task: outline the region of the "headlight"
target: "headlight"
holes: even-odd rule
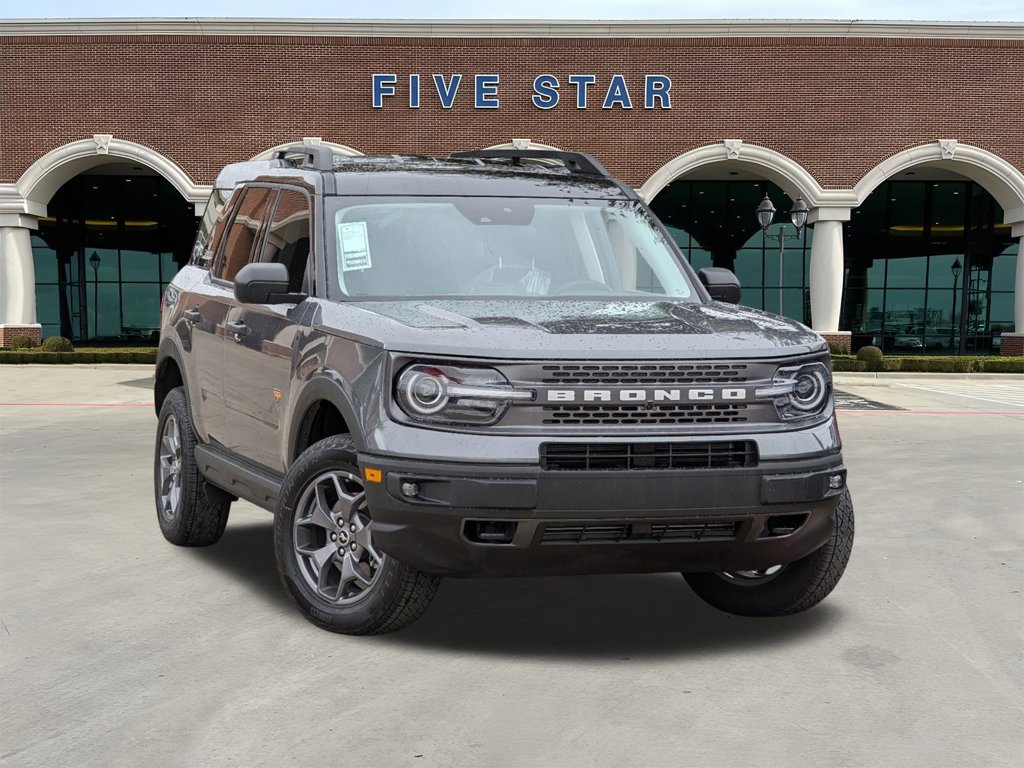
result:
[[[798,366],[779,368],[774,376],[772,386],[756,390],[756,397],[773,398],[780,417],[784,420],[793,420],[811,417],[820,414],[829,404],[831,393],[831,378],[828,369],[824,364],[816,362]]]
[[[426,422],[465,424],[493,424],[502,417],[512,401],[533,400],[536,394],[532,391],[514,389],[501,373],[494,369],[422,364],[414,364],[405,368],[398,377],[396,384],[396,398],[403,411],[412,418]]]

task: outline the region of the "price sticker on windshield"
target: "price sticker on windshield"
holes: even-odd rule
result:
[[[338,223],[337,230],[342,272],[367,270],[372,267],[369,247],[366,221],[350,222]]]

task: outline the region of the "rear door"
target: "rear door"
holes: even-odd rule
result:
[[[287,411],[296,356],[309,327],[308,320],[312,312],[312,302],[303,301],[296,304],[259,305],[234,303],[229,311],[225,341],[224,375],[227,427],[236,440],[232,450],[250,461],[277,471],[284,471],[283,416]],[[253,260],[284,263],[289,269],[291,293],[311,293],[313,260],[311,250],[311,200],[305,192],[297,188],[283,187],[275,191],[276,198]]]

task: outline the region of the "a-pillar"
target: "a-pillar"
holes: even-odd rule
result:
[[[41,326],[36,321],[36,292],[34,266],[31,244],[31,230],[38,227],[35,217],[20,215],[0,217],[0,347],[9,347],[14,337],[29,336],[37,346],[41,340]]]
[[[1000,355],[1024,356],[1024,222],[1013,224],[1012,233],[1020,238],[1016,268],[1014,290],[1015,294],[1014,305],[1014,333],[1005,332],[1001,334]]]
[[[814,225],[810,262],[810,296],[812,329],[819,333],[831,344],[840,346],[849,351],[851,333],[839,331],[844,272],[843,223],[850,220],[850,208],[823,207],[814,209],[809,213],[808,222]]]

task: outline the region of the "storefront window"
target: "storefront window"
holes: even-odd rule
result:
[[[120,176],[105,174],[88,174],[73,178],[56,193],[48,205],[48,215],[32,238],[37,287],[37,315],[44,337],[61,335],[76,341],[152,343],[159,332],[159,303],[164,287],[188,259],[196,225],[193,207],[169,183],[157,176]]]
[[[888,182],[875,191],[853,215],[845,231],[846,284],[843,328],[851,331],[853,349],[872,344],[894,353],[998,353],[1001,333],[1012,328],[1012,277],[1016,266],[1017,246],[993,198],[979,186],[967,181],[907,181]]]
[[[741,284],[741,304],[774,312],[780,310],[779,243],[765,236],[755,218],[755,208],[767,192],[780,212],[768,233],[777,234],[793,201],[777,186],[764,180],[710,181],[679,180],[670,184],[658,194],[651,205],[695,270],[710,266],[724,267],[735,272]],[[782,314],[809,324],[810,314],[808,279],[811,228],[807,227],[799,234],[787,222],[782,229],[791,239],[786,239],[782,278]]]

